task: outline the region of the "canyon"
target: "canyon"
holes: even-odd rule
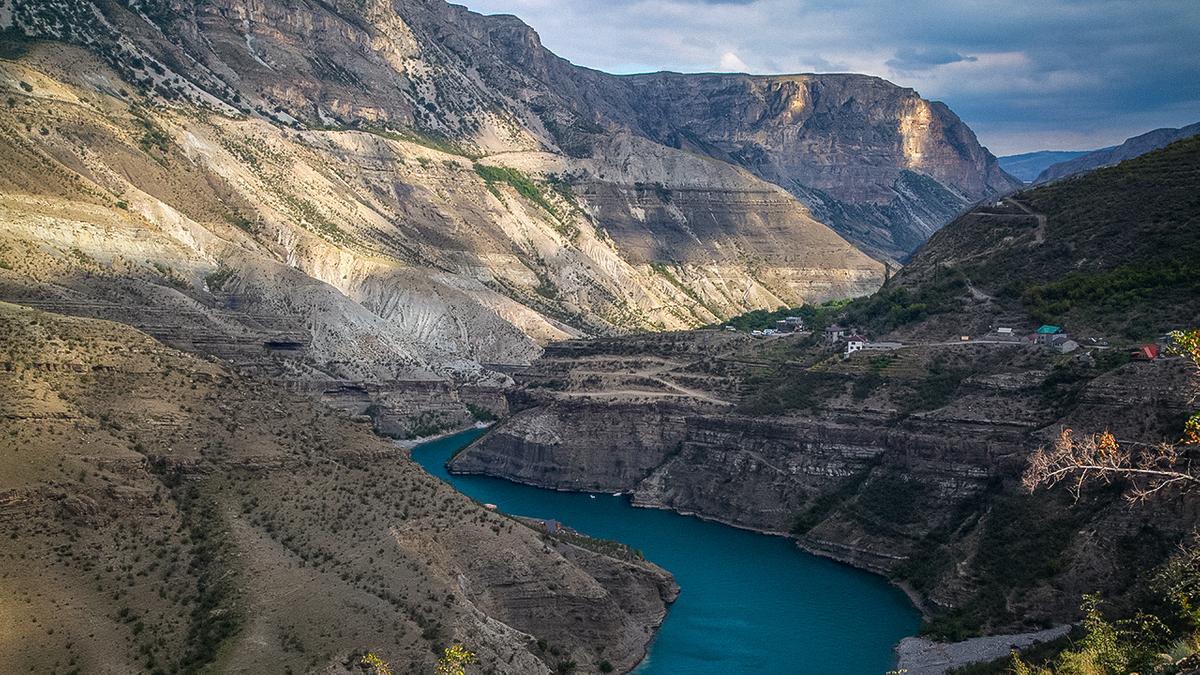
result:
[[[1193,139],[1072,182],[1036,189],[976,208],[942,230],[878,294],[849,304],[795,310],[815,332],[756,337],[741,331],[709,330],[556,342],[532,365],[513,373],[518,386],[507,394],[514,414],[451,460],[450,469],[558,489],[632,492],[634,505],[675,510],[754,530],[792,536],[801,548],[883,574],[909,590],[927,615],[926,631],[945,638],[1039,630],[1075,621],[1082,594],[1098,593],[1120,610],[1136,606],[1153,570],[1190,539],[1200,503],[1184,489],[1131,508],[1122,482],[1030,494],[1019,480],[1033,450],[1052,444],[1062,429],[1115,431],[1124,443],[1156,444],[1176,440],[1193,404],[1195,371],[1188,359],[1133,360],[1115,344],[1188,326],[1196,317],[1195,230],[1183,224],[1198,213],[1194,185],[1200,142]],[[1049,315],[1066,320],[1076,341],[1093,348],[1065,352],[1026,337]],[[885,348],[848,354],[819,331],[836,318]],[[1143,188],[1157,195],[1155,207],[1135,197]],[[1064,282],[1061,267],[1076,270]]]
[[[0,610],[2,668],[355,670],[366,651],[379,650],[401,671],[429,670],[444,645],[465,643],[497,672],[631,671],[680,590],[669,573],[617,543],[557,535],[474,502],[416,467],[401,443],[496,420],[487,433],[452,459],[450,469],[561,490],[632,493],[634,503],[793,538],[803,549],[881,574],[906,589],[938,638],[1046,628],[1077,620],[1080,594],[1102,591],[1121,610],[1137,605],[1132,588],[1188,536],[1199,510],[1194,495],[1176,494],[1140,511],[1126,508],[1119,485],[1028,495],[1017,484],[1029,453],[1063,428],[1121,427],[1134,443],[1166,440],[1189,411],[1189,368],[1179,359],[1130,361],[1125,350],[1088,347],[1072,357],[1029,342],[987,339],[999,325],[1031,330],[1052,319],[1111,348],[1151,340],[1200,316],[1195,285],[1196,139],[1090,175],[1005,197],[1018,186],[948,106],[876,77],[850,74],[609,74],[574,65],[544,49],[535,31],[513,16],[482,16],[439,0],[83,0],[0,0],[0,310],[4,480],[0,504],[3,576],[16,590]],[[762,339],[713,327],[752,311],[794,307],[816,331],[838,319],[902,349],[847,358],[817,333]]]
[[[911,587],[930,618],[961,615],[965,630],[946,629],[951,638],[973,631],[1018,632],[1070,621],[1083,592],[1120,596],[1124,565],[1117,557],[1127,538],[1145,536],[1165,543],[1185,538],[1197,512],[1195,500],[1167,501],[1155,510],[1130,511],[1112,490],[1084,495],[1092,511],[1071,509],[1069,495],[1027,496],[1017,482],[1029,453],[1063,427],[1088,428],[1103,423],[1150,442],[1165,437],[1189,407],[1189,370],[1183,362],[1132,363],[1108,373],[1077,372],[1087,385],[1060,394],[1053,383],[1063,376],[1043,347],[1020,344],[913,345],[880,357],[847,359],[791,335],[765,342],[716,330],[554,345],[531,367],[515,375],[514,414],[451,460],[451,471],[484,474],[555,489],[632,493],[634,505],[669,509],[763,532],[794,535],[801,548],[886,575]],[[759,411],[762,381],[794,400]],[[1011,566],[1048,564],[1061,559],[1043,572],[1017,574]],[[1046,406],[1047,393],[1069,396],[1070,407]],[[928,392],[943,385],[951,390],[937,396]]]

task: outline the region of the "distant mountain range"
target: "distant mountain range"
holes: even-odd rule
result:
[[[1088,151],[1074,151],[1044,150],[998,157],[999,166],[1010,175],[1026,183],[1043,183],[1105,166],[1110,166],[1163,147],[1173,142],[1200,134],[1200,122],[1180,128],[1160,128],[1125,140],[1122,144]]]
[[[1200,122],[1180,128],[1160,128],[1128,139],[1120,145],[1098,150],[1048,166],[1035,179],[1034,183],[1044,183],[1079,173],[1118,163],[1164,147],[1174,142],[1200,134]]]
[[[1081,157],[1096,151],[1076,151],[1042,150],[1026,153],[999,157],[998,162],[1004,171],[1026,183],[1032,183],[1044,170],[1053,165]]]

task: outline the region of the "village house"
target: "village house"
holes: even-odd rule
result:
[[[1065,335],[1061,327],[1053,325],[1043,325],[1028,337],[1029,341],[1036,344],[1051,345],[1055,336]]]
[[[833,343],[840,340],[851,332],[848,328],[843,327],[837,324],[833,324],[824,329],[824,338],[826,342]]]
[[[1049,345],[1059,353],[1063,354],[1070,353],[1080,348],[1080,344],[1065,335],[1058,335],[1051,338]]]
[[[867,343],[866,339],[860,335],[855,334],[846,338],[847,343],[844,356],[849,357],[852,353],[863,350]]]

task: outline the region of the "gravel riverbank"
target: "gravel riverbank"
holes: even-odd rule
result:
[[[950,669],[974,663],[990,661],[1007,656],[1013,648],[1020,649],[1036,644],[1060,638],[1071,630],[1071,626],[1063,625],[1037,632],[981,637],[953,643],[941,643],[923,638],[909,637],[902,640],[896,648],[898,659],[897,669],[908,675],[942,675]]]

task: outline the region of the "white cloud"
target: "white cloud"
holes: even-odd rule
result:
[[[721,57],[719,63],[718,70],[725,72],[735,72],[744,73],[750,70],[743,60],[733,51],[726,51]]]

